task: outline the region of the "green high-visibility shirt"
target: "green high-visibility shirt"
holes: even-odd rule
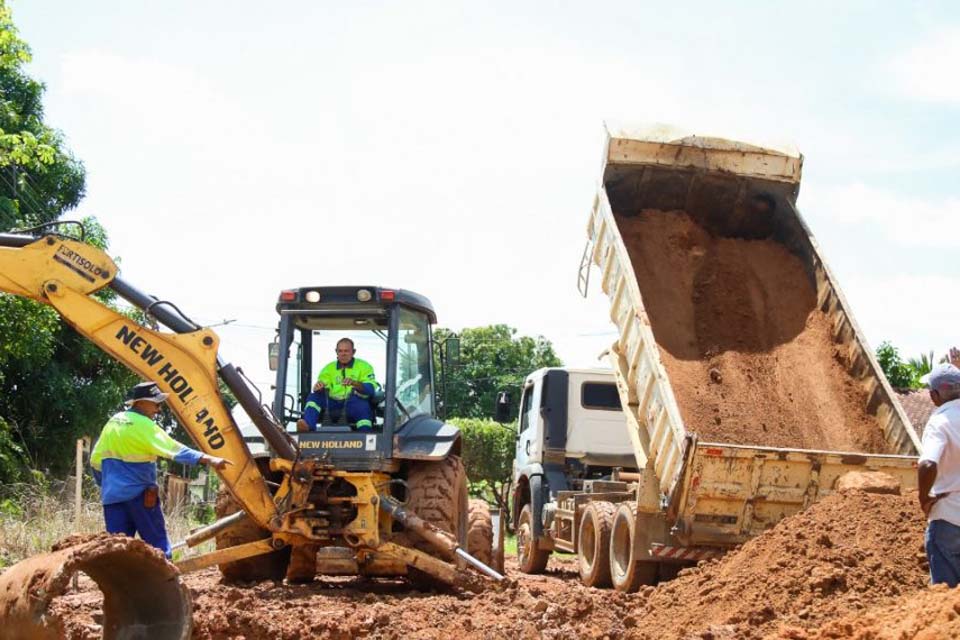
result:
[[[348,364],[342,365],[336,360],[326,365],[320,372],[317,380],[324,384],[330,398],[339,401],[344,401],[354,392],[361,397],[369,397],[376,393],[381,387],[375,378],[373,367],[365,361],[354,357]],[[344,378],[362,382],[365,393],[356,392],[353,387],[341,383]]]

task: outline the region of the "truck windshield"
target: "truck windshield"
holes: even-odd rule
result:
[[[399,311],[399,325],[396,388],[397,407],[393,408],[397,413],[397,420],[400,425],[410,418],[420,414],[434,415],[434,392],[432,384],[432,363],[430,343],[430,326],[425,314],[401,307]]]

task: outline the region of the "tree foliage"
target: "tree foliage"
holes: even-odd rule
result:
[[[516,433],[511,429],[491,420],[468,418],[454,418],[449,421],[460,429],[463,440],[463,457],[472,492],[485,498],[492,497],[501,510],[504,518],[510,514],[507,506],[514,456]]]
[[[876,350],[876,357],[885,375],[893,388],[914,389],[922,386],[919,380],[922,373],[916,368],[901,359],[898,349],[889,342],[884,340]]]
[[[73,457],[73,439],[82,435],[92,435],[121,404],[123,395],[136,378],[65,324],[51,307],[24,299],[0,293],[0,481],[9,481],[19,475],[24,465],[58,472],[66,469]],[[54,222],[79,203],[84,194],[85,174],[82,164],[65,148],[62,134],[43,122],[43,85],[26,74],[23,66],[30,61],[29,47],[18,35],[5,0],[0,0],[0,232],[21,229]],[[86,241],[105,250],[108,234],[94,219],[86,219]],[[98,298],[108,303],[114,295],[109,290],[98,293]]]
[[[460,345],[460,363],[456,366],[445,366],[445,405],[446,415],[466,418],[488,418],[493,415],[497,392],[504,390],[516,391],[530,372],[542,367],[563,366],[555,352],[552,343],[544,337],[517,336],[517,330],[506,325],[498,324],[484,327],[468,328],[459,333]],[[449,329],[440,328],[435,331],[435,339],[441,344],[453,334]],[[510,419],[516,419],[517,409],[514,405]],[[436,371],[440,371],[439,361]]]

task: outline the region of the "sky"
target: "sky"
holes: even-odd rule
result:
[[[960,305],[960,262],[950,258],[960,234],[960,82],[960,10],[951,2],[402,2],[136,2],[11,0],[15,21],[34,53],[29,72],[46,84],[46,122],[59,129],[87,169],[87,197],[68,218],[93,215],[105,226],[127,282],[177,305],[203,324],[217,325],[223,357],[245,368],[262,388],[271,384],[265,349],[276,327],[275,301],[281,289],[319,284],[368,284],[411,289],[431,298],[441,325],[456,329],[501,322],[550,339],[567,365],[588,367],[616,337],[597,285],[585,301],[577,292],[576,279],[590,206],[600,173],[604,122],[663,122],[710,136],[793,142],[805,156],[799,205],[871,346],[890,339],[906,357],[956,344]]]

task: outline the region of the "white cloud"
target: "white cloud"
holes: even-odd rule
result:
[[[861,274],[848,279],[844,289],[858,321],[865,332],[871,347],[876,348],[883,340],[890,340],[900,351],[903,357],[912,357],[933,350],[939,356],[944,354],[950,346],[960,346],[960,332],[957,322],[960,317],[960,296],[955,295],[960,289],[960,277],[932,275],[903,275],[891,277],[877,277]]]
[[[908,196],[858,183],[853,183],[837,187],[811,188],[805,193],[800,204],[802,210],[816,211],[819,218],[842,224],[879,231],[896,245],[919,247],[955,247],[960,236],[960,198],[948,197],[937,199]]]
[[[960,83],[956,82],[957,71],[960,66],[960,27],[954,26],[941,29],[929,35],[924,41],[894,57],[889,66],[894,78],[895,85],[906,97],[927,101],[937,102],[960,103]]]

